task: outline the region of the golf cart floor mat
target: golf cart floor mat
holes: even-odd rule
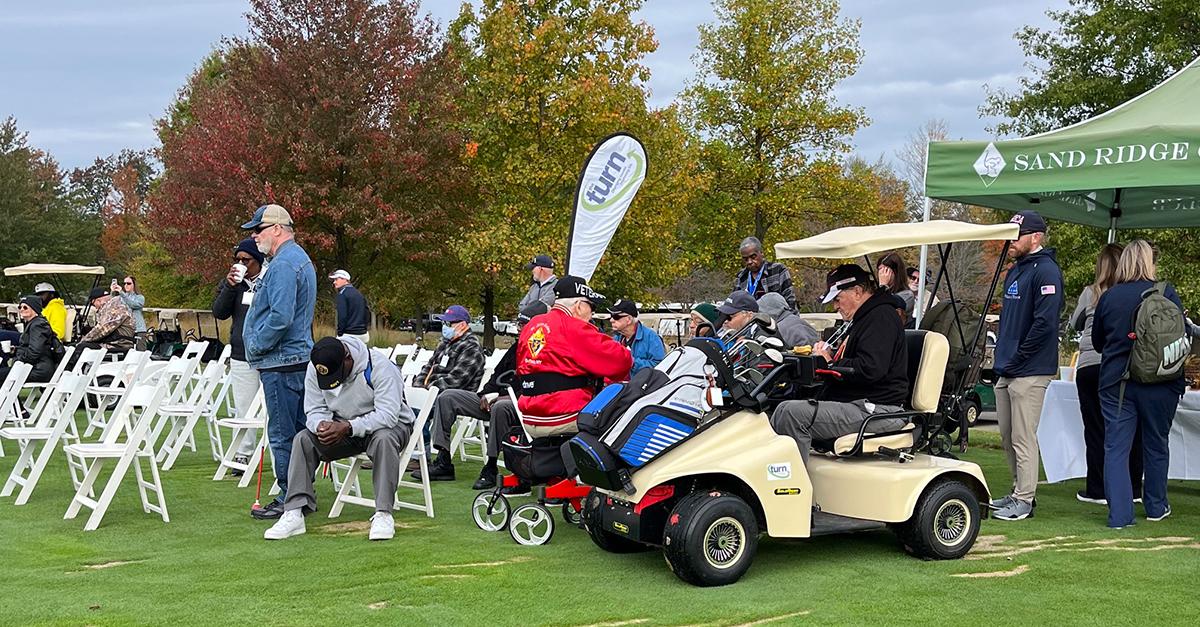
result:
[[[811,536],[827,535],[886,529],[886,524],[881,522],[848,517],[814,510],[811,529]]]

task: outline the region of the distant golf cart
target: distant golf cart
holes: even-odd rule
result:
[[[22,277],[47,276],[64,302],[67,310],[67,324],[65,342],[70,342],[86,333],[86,321],[91,311],[90,301],[86,298],[89,291],[101,285],[105,269],[101,266],[86,266],[71,264],[43,264],[32,263],[5,268],[3,273],[7,277]],[[71,276],[92,277],[90,286],[83,291],[80,304],[75,301],[77,294],[70,289],[71,282],[66,279]]]
[[[958,372],[946,383],[951,344],[943,334],[927,330],[906,331],[910,392],[905,409],[895,414],[874,414],[856,432],[829,442],[817,442],[806,467],[793,440],[772,431],[767,416],[784,400],[816,397],[823,383],[847,374],[836,367],[819,372],[808,355],[789,354],[759,382],[726,371],[710,360],[723,402],[708,405],[693,430],[641,463],[610,447],[602,456],[572,442],[570,454],[582,482],[597,487],[584,502],[582,521],[594,543],[608,552],[621,553],[660,547],[673,572],[684,581],[703,587],[736,582],[752,564],[760,531],[782,539],[890,528],[910,554],[925,559],[955,559],[967,554],[976,539],[990,491],[978,465],[956,459],[947,451],[954,431],[965,446],[967,428],[960,413],[965,372]],[[952,242],[1017,239],[1017,225],[982,226],[948,221],[842,228],[809,238],[776,246],[776,256],[843,259],[922,244],[938,244],[944,262]],[[893,432],[875,432],[870,424],[884,418],[904,418],[908,424]],[[978,337],[968,339],[966,329],[958,324],[964,346],[978,346]],[[595,459],[616,458],[613,468]],[[671,416],[671,409],[659,406],[653,410]]]

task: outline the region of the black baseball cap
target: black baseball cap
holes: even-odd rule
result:
[[[558,279],[555,288],[555,296],[560,299],[575,298],[584,298],[595,308],[599,306],[605,299],[604,295],[597,292],[587,285],[586,280],[575,276],[567,275]]]
[[[826,304],[832,302],[840,291],[859,285],[866,285],[871,283],[872,275],[866,270],[856,264],[842,264],[827,274],[826,282],[828,291],[821,301]]]
[[[535,300],[524,308],[518,313],[518,322],[523,323],[527,322],[534,317],[547,313],[549,309],[543,301],[539,300]]]
[[[110,293],[107,287],[94,287],[89,293],[89,302],[110,294]]]
[[[1047,224],[1040,214],[1035,211],[1029,210],[1025,210],[1014,215],[1010,222],[1019,224],[1019,236],[1022,236],[1033,233],[1045,233],[1047,230]]]
[[[334,389],[341,385],[350,373],[345,366],[345,358],[348,352],[343,342],[334,337],[324,337],[314,345],[310,355],[310,360],[317,374],[318,387],[324,390]]]
[[[542,267],[552,269],[554,268],[554,263],[551,257],[547,255],[537,255],[526,266],[527,270],[531,270],[535,267]]]
[[[746,290],[736,290],[716,308],[718,312],[727,316],[733,315],[742,311],[748,311],[756,313],[760,311],[758,302]]]
[[[618,299],[608,310],[609,314],[618,315],[626,315],[634,317],[638,317],[639,313],[635,303],[633,301],[626,299]]]

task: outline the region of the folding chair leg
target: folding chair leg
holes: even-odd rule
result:
[[[98,477],[104,464],[104,459],[96,459],[88,468],[79,485],[76,486],[76,493],[63,519],[74,519],[77,515],[85,502],[83,498],[89,498],[93,494],[92,488]],[[84,497],[85,493],[88,497]]]
[[[97,529],[113,499],[125,475],[132,460],[125,458],[120,458],[115,466],[113,471],[90,516],[84,527],[85,532]]]
[[[34,476],[32,471],[28,476],[23,473],[28,469],[35,464],[30,463],[33,456],[35,440],[20,442],[21,449],[17,460],[2,490],[0,490],[0,497],[5,497],[10,496],[17,486],[23,483],[27,485],[31,476]],[[22,504],[20,498],[18,498],[17,504]]]
[[[51,442],[46,441],[32,463],[28,475],[24,479],[24,484],[15,501],[15,505],[23,505],[27,503],[31,495],[47,465],[55,447]],[[31,441],[22,449],[22,456],[26,454],[25,447],[32,451],[35,443]],[[13,468],[15,473],[18,468]]]
[[[344,500],[350,493],[357,481],[357,476],[362,464],[361,459],[355,455],[348,471],[347,480],[342,482],[340,488],[337,492],[334,502],[330,510],[329,517],[334,518],[340,515],[345,502]]]

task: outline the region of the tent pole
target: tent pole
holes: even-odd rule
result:
[[[1116,243],[1116,228],[1117,220],[1121,213],[1120,203],[1123,189],[1118,188],[1115,192],[1112,208],[1110,210],[1110,227],[1108,233],[1108,243]]]
[[[928,252],[928,245],[922,245],[920,255],[918,285],[914,309],[915,327],[919,328],[925,310],[924,296],[926,285],[926,276]],[[931,205],[931,199],[925,196],[923,207],[923,222],[928,222],[930,219]]]

